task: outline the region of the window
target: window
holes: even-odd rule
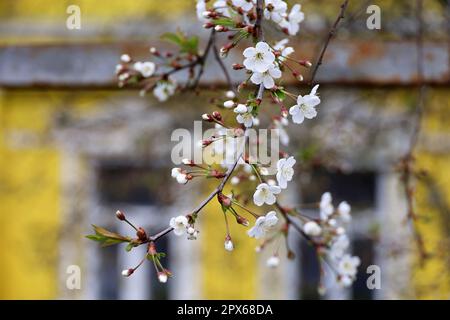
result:
[[[129,164],[117,164],[105,163],[98,167],[98,178],[97,185],[101,207],[100,212],[100,220],[104,221],[104,226],[110,230],[118,232],[127,232],[129,226],[118,223],[113,212],[119,208],[124,210],[133,222],[147,230],[153,230],[162,228],[161,221],[166,221],[162,215],[166,207],[171,204],[172,199],[166,173],[170,172],[170,168],[159,168]],[[169,299],[169,284],[161,284],[157,279],[153,265],[150,261],[141,266],[139,270],[125,281],[120,277],[121,269],[137,265],[135,259],[141,259],[145,254],[145,248],[135,248],[135,255],[126,253],[122,245],[99,249],[97,256],[99,260],[98,274],[95,276],[98,280],[98,299]],[[163,265],[170,270],[168,237],[163,237],[158,242],[158,251],[164,252],[168,255],[163,259]]]

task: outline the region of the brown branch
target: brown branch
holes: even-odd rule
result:
[[[313,85],[314,80],[319,67],[322,63],[324,55],[326,51],[331,40],[336,33],[338,29],[339,22],[344,18],[344,14],[347,8],[349,1],[350,0],[345,0],[343,4],[342,4],[340,8],[341,8],[340,12],[331,29],[325,41],[325,42],[318,59],[312,72],[310,78],[309,85]]]
[[[414,196],[415,192],[415,177],[416,171],[414,167],[415,163],[414,152],[417,145],[421,129],[421,128],[426,90],[426,86],[424,83],[424,70],[423,63],[424,59],[423,46],[423,26],[424,26],[422,14],[423,4],[422,0],[417,0],[416,5],[416,17],[418,24],[416,41],[417,49],[417,66],[418,86],[419,94],[417,104],[414,113],[414,120],[412,132],[408,149],[404,156],[400,159],[400,175],[406,200],[407,210],[407,219],[411,224],[414,239],[418,248],[420,257],[420,261],[422,265],[428,256],[425,247],[423,239],[417,227],[417,220],[418,216],[415,210]]]
[[[192,210],[191,214],[196,214],[200,212],[214,197],[222,191],[231,176],[243,154],[242,152],[237,158],[233,165],[229,167],[223,179],[217,188],[210,193],[208,197],[201,202],[196,208]],[[264,39],[262,28],[263,12],[263,0],[257,0],[256,10],[257,14],[255,25],[257,41],[263,41]],[[148,238],[148,242],[153,242],[171,232],[174,228],[168,227],[160,232]],[[213,30],[204,55],[205,60],[210,49],[213,45],[214,39],[214,32]],[[260,84],[257,94],[257,98],[262,96],[264,90],[264,86]],[[201,74],[197,78],[198,80],[203,72],[203,63],[201,70],[200,69]],[[247,140],[247,136],[246,135],[244,141],[244,147]],[[218,50],[213,50],[216,52]]]
[[[221,58],[219,53],[219,49],[217,47],[216,43],[214,43],[213,48],[215,60],[216,60],[224,74],[228,86],[231,91],[235,92],[231,78]]]
[[[200,64],[200,69],[193,84],[192,83],[192,88],[195,90],[198,86],[200,80],[204,72],[204,70],[207,58],[210,51],[212,47],[215,42],[215,31],[216,30],[212,29],[207,45],[203,54],[199,57],[198,62],[199,66]]]
[[[201,202],[196,208],[192,210],[191,214],[196,214],[200,212],[216,195],[222,192],[227,182],[231,176],[236,167],[238,163],[238,162],[242,156],[242,152],[237,158],[233,165],[229,167],[224,177],[221,182],[215,190],[210,193],[208,197]],[[174,229],[170,227],[168,227],[160,232],[150,237],[149,236],[149,241],[153,242],[156,241],[163,236],[169,233]],[[245,141],[247,141],[247,138],[245,138]]]

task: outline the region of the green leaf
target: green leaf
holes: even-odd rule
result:
[[[285,92],[281,89],[279,89],[271,93],[280,101],[283,101],[286,97],[286,96]]]
[[[112,245],[124,242],[130,242],[132,238],[122,236],[122,235],[109,231],[101,227],[95,226],[97,225],[92,225],[95,232],[95,234],[93,235],[87,235],[86,238],[87,238],[94,241],[100,242],[103,247]]]
[[[185,34],[180,31],[175,32],[177,33],[164,33],[161,37],[162,40],[172,43],[178,46],[180,51],[180,52],[185,53],[193,54],[194,55],[198,54],[199,38],[195,36],[188,38]]]
[[[147,254],[146,258],[149,260],[154,261],[154,262],[158,261],[162,258],[166,257],[166,254],[163,252],[159,252],[153,255],[151,254]]]
[[[126,246],[125,250],[128,252],[130,252],[134,246],[135,245],[131,242]]]
[[[181,46],[183,41],[182,36],[183,38],[183,34],[179,32],[175,33],[165,33],[160,36],[161,40],[167,41],[179,46]]]
[[[221,17],[223,18],[214,19],[210,21],[215,25],[221,25],[227,27],[235,27],[236,25],[235,21],[231,19],[226,17]]]

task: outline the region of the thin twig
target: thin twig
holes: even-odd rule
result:
[[[214,28],[211,32],[207,45],[203,54],[199,57],[199,61],[198,62],[200,66],[200,68],[192,86],[194,90],[198,87],[199,82],[204,72],[205,65],[210,51],[215,41],[215,32]]]
[[[208,197],[201,202],[194,210],[192,210],[191,214],[196,214],[200,212],[214,197],[222,191],[225,185],[231,176],[243,154],[242,152],[237,158],[233,165],[229,167],[222,181],[216,189],[210,193]],[[257,16],[255,24],[256,33],[257,37],[256,41],[261,41],[264,39],[263,32],[261,27],[263,18],[263,0],[257,0],[257,6],[256,10],[257,12]],[[174,228],[169,227],[154,235],[149,237],[149,241],[156,241],[160,238],[171,232]],[[213,31],[203,56],[206,59],[208,51],[212,46],[214,39],[214,31]],[[264,90],[264,86],[260,85],[258,89],[257,97],[262,96]],[[246,135],[244,145],[248,139]],[[203,72],[203,66],[200,71]]]
[[[421,129],[421,128],[426,90],[426,86],[424,83],[424,72],[423,63],[424,59],[423,46],[423,18],[422,14],[423,4],[422,0],[417,0],[416,5],[416,16],[418,27],[416,40],[417,50],[417,71],[419,95],[414,114],[414,119],[412,132],[407,152],[405,154],[400,161],[400,173],[406,200],[407,210],[407,219],[411,224],[413,235],[419,251],[421,265],[423,264],[428,255],[425,248],[423,239],[417,228],[417,214],[415,210],[414,197],[415,190],[414,181],[415,170],[414,165],[414,152],[417,145]]]
[[[332,27],[327,37],[321,52],[313,70],[311,74],[311,79],[310,77],[309,85],[313,85],[314,80],[319,67],[322,63],[324,55],[331,40],[336,33],[338,28],[339,22],[344,18],[344,14],[347,8],[349,1],[350,0],[345,0],[343,4],[341,5],[341,9],[339,14]]]
[[[214,43],[213,46],[214,55],[215,59],[219,65],[226,79],[226,81],[230,90],[234,92],[235,92],[231,78],[221,58],[219,53],[219,49],[217,47],[216,43]]]

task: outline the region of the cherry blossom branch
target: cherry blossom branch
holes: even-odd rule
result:
[[[239,161],[242,156],[242,152],[237,158],[233,165],[229,167],[224,177],[221,182],[216,189],[211,192],[208,197],[201,202],[196,208],[192,210],[191,214],[196,214],[200,212],[216,195],[222,192],[227,182],[231,176]],[[149,237],[149,241],[154,242],[156,241],[163,236],[173,231],[173,227],[169,227],[154,235]]]
[[[196,214],[200,212],[215,196],[222,192],[227,182],[231,176],[243,154],[242,152],[237,158],[233,165],[229,167],[224,177],[218,187],[210,193],[208,197],[201,202],[194,210],[192,210],[191,214]],[[263,41],[264,37],[262,29],[263,11],[263,0],[257,0],[256,9],[257,15],[255,24],[256,38],[257,41]],[[154,242],[174,230],[172,227],[169,227],[154,235],[149,237],[149,242]],[[256,99],[261,101],[263,94],[264,90],[264,86],[262,83],[258,88]],[[215,32],[213,30],[206,49],[205,54],[207,57],[207,53],[213,44]],[[244,143],[245,144],[247,140],[247,136],[245,136]],[[216,53],[218,52],[213,48]],[[201,71],[204,69],[202,67]]]
[[[344,18],[344,14],[347,8],[349,1],[350,0],[345,0],[341,6],[339,7],[341,8],[340,12],[333,25],[327,37],[325,42],[318,59],[312,71],[311,76],[309,83],[309,85],[313,85],[316,74],[318,70],[318,69],[322,63],[324,56],[325,53],[331,40],[336,33],[338,29],[339,22]]]

